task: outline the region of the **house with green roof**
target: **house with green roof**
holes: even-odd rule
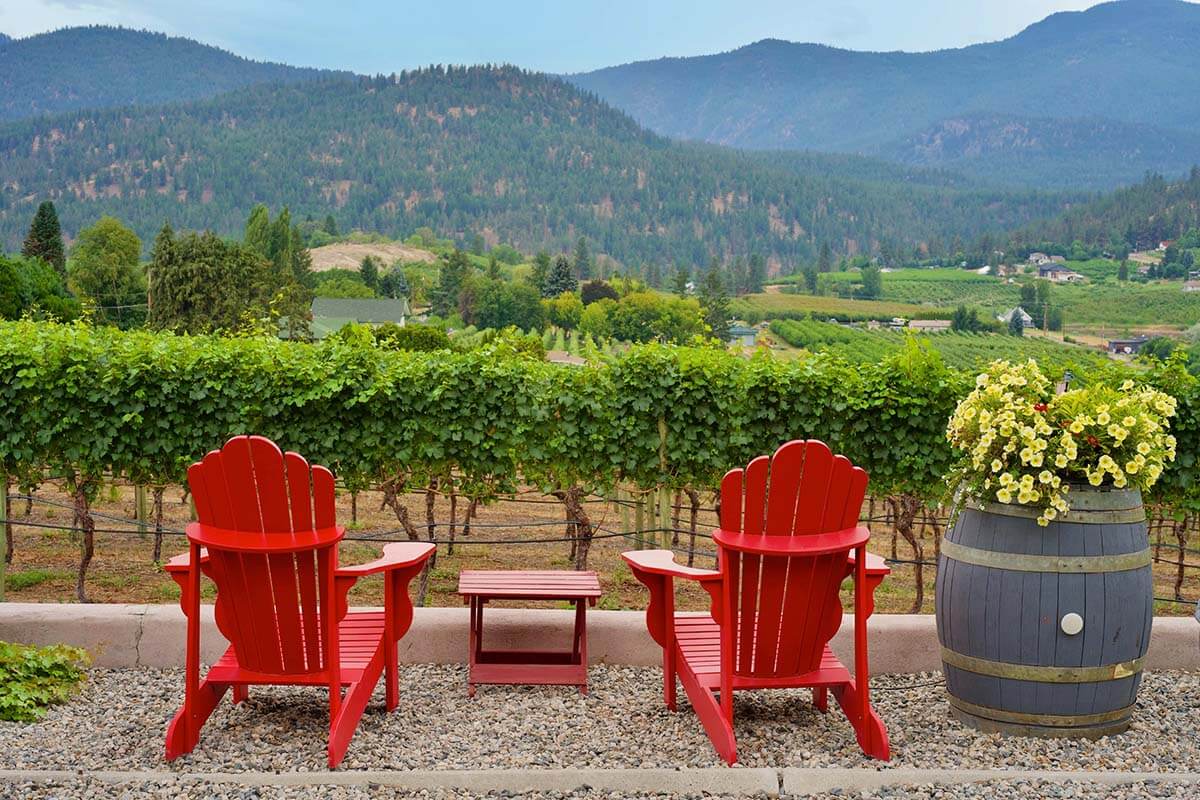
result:
[[[411,308],[406,298],[395,299],[389,298],[332,298],[316,297],[312,304],[312,323],[311,328],[314,339],[321,339],[351,323],[365,324],[375,326],[388,323],[404,326],[411,313]]]

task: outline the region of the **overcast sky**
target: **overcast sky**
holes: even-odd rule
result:
[[[1005,38],[1056,11],[1079,10],[1094,4],[1093,0],[580,0],[292,0],[0,0],[0,32],[18,37],[62,27],[98,23],[144,28],[197,39],[251,58],[372,73],[438,63],[506,62],[550,72],[573,72],[667,55],[678,56],[722,52],[765,37],[824,43],[852,49],[925,51]]]

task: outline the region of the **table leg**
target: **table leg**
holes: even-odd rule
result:
[[[588,662],[586,640],[586,614],[587,600],[576,600],[575,626],[572,657],[574,663],[581,665],[583,680],[579,687],[580,694],[588,694],[587,677]]]
[[[477,628],[480,606],[479,597],[471,596],[470,603],[468,670],[468,697],[474,697],[476,693],[476,688],[473,682],[477,657],[479,649],[478,644],[481,639],[480,633]]]

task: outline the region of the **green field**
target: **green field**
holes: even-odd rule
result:
[[[856,301],[836,297],[837,287],[858,282],[857,272],[836,272],[820,276],[820,285],[828,294],[820,297],[784,293],[750,296],[749,302],[767,313],[787,310],[854,313],[858,310],[887,307],[896,316],[934,316],[933,312],[963,305],[978,309],[983,317],[991,319],[1019,303],[1019,283],[1008,283],[999,278],[958,269],[902,269],[882,275],[882,296],[879,301]],[[1114,334],[1140,327],[1186,328],[1200,321],[1200,293],[1184,293],[1180,281],[1146,283],[1119,282],[1110,277],[1119,266],[1115,262],[1103,259],[1067,263],[1068,266],[1090,277],[1090,282],[1079,284],[1055,284],[1051,290],[1052,303],[1062,306],[1066,326],[1070,329],[1098,331]]]
[[[729,307],[735,317],[744,318],[757,316],[767,320],[778,314],[810,313],[819,316],[844,316],[853,319],[889,319],[893,317],[913,318],[918,316],[928,318],[949,317],[954,309],[920,305],[912,303],[889,301],[850,300],[833,296],[816,296],[804,294],[765,293],[744,296],[733,301]]]
[[[1031,337],[1017,337],[1001,334],[943,332],[919,337],[941,354],[947,365],[964,369],[979,369],[996,359],[1021,360],[1033,357],[1045,368],[1055,371],[1070,367],[1105,364],[1108,358],[1098,350]],[[913,334],[902,331],[865,329],[809,320],[779,320],[771,323],[771,333],[790,346],[816,352],[834,353],[855,363],[874,363],[901,350]]]

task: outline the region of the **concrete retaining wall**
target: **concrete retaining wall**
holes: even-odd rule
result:
[[[0,640],[37,644],[67,643],[85,648],[94,656],[96,665],[107,667],[181,667],[184,663],[186,624],[178,605],[0,603]],[[910,673],[941,669],[933,615],[876,615],[869,623],[871,673]],[[660,665],[661,651],[648,636],[642,611],[591,611],[588,616],[590,662],[629,665]],[[413,627],[400,643],[400,660],[409,663],[453,663],[466,661],[468,613],[466,608],[416,608]],[[567,646],[574,614],[568,610],[495,608],[485,612],[485,644],[489,647],[531,648]],[[1146,669],[1200,669],[1200,626],[1193,618],[1161,617],[1155,620]],[[205,662],[214,661],[228,645],[213,623],[212,606],[204,606],[201,639]],[[848,615],[832,647],[847,664],[852,663],[853,620]]]

